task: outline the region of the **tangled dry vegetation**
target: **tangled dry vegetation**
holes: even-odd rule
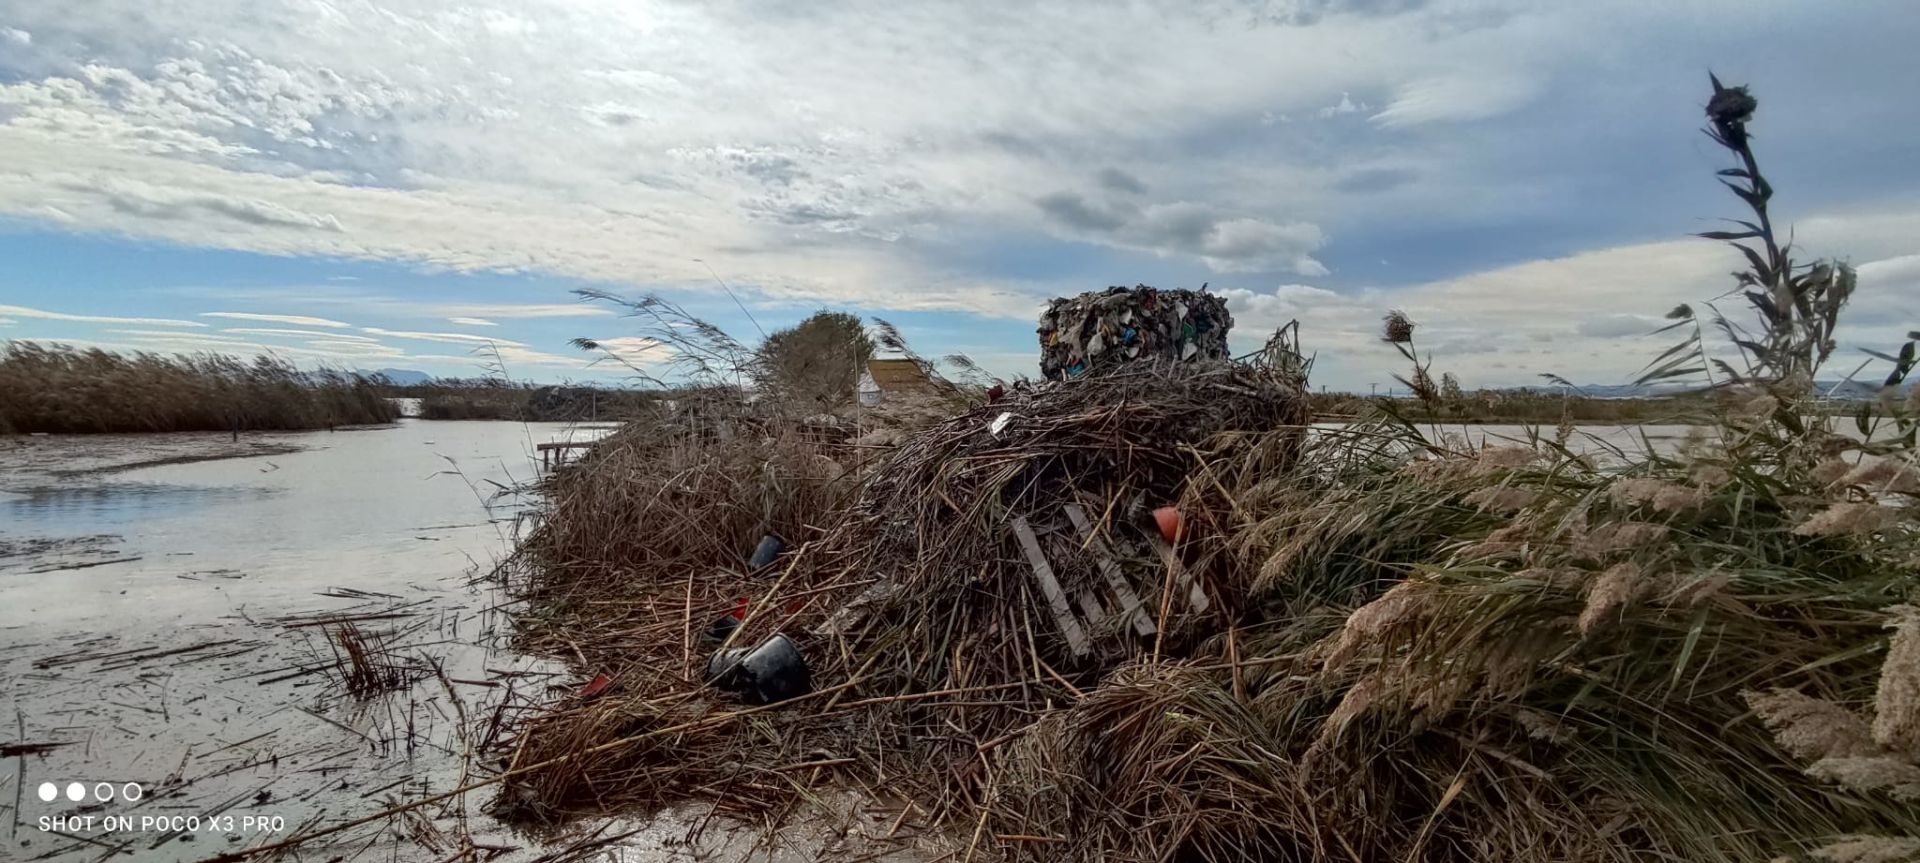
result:
[[[1776,242],[1745,133],[1752,97],[1716,84],[1709,131],[1743,163],[1726,173],[1758,216],[1722,241],[1751,242],[1743,295],[1756,313],[1752,329],[1716,317],[1740,342],[1735,360],[1707,351],[1691,308],[1672,315],[1683,342],[1649,366],[1650,378],[1712,374],[1701,435],[1679,450],[1598,461],[1579,451],[1567,430],[1501,449],[1456,447],[1392,413],[1306,435],[1305,363],[1284,337],[1254,362],[1136,371],[1021,389],[883,447],[862,447],[798,422],[769,422],[741,404],[696,405],[634,425],[552,482],[549,516],[510,567],[528,638],[611,684],[557,699],[510,735],[501,811],[534,821],[698,798],[733,813],[774,819],[822,788],[850,786],[901,804],[900,822],[951,831],[969,858],[1053,860],[1911,860],[1920,848],[1920,613],[1913,608],[1920,544],[1919,400],[1902,395],[1920,334],[1892,355],[1883,393],[1845,428],[1807,407],[1853,277],[1843,265],[1798,266]],[[739,596],[750,602],[736,641],[780,630],[797,636],[814,668],[814,694],[771,707],[740,708],[701,686],[702,629]],[[1032,570],[1035,554],[1053,562],[1066,597],[1098,596],[1077,638]],[[1143,511],[1175,500],[1186,519],[1175,545],[1158,548]],[[1410,320],[1400,315],[1385,336],[1433,387]],[[745,554],[768,531],[789,541],[773,567],[747,572]],[[1140,594],[1148,627],[1104,589],[1111,575]]]
[[[284,360],[262,356],[251,361],[215,354],[164,356],[146,353],[127,355],[16,341],[0,346],[0,433],[62,433],[287,430],[391,422],[398,413],[372,380],[333,370],[303,372]]]

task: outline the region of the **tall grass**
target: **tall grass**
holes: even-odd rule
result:
[[[1144,668],[1077,706],[1036,744],[1011,750],[1006,771],[1029,779],[1000,810],[1006,832],[1063,834],[1081,859],[1264,856],[1358,859],[1911,860],[1920,854],[1920,636],[1910,604],[1920,591],[1920,474],[1914,440],[1920,405],[1901,396],[1917,342],[1886,354],[1883,398],[1861,405],[1850,436],[1818,405],[1811,381],[1836,348],[1832,337],[1854,281],[1844,264],[1792,262],[1766,211],[1773,191],[1760,174],[1745,129],[1754,100],[1715,81],[1709,132],[1740,164],[1720,173],[1754,215],[1707,238],[1741,244],[1752,269],[1735,275],[1751,323],[1712,310],[1705,328],[1685,305],[1670,315],[1681,340],[1650,363],[1642,380],[1698,380],[1700,438],[1675,454],[1637,453],[1605,467],[1546,436],[1519,447],[1459,452],[1393,412],[1319,438],[1298,471],[1275,475],[1210,464],[1225,484],[1194,489],[1184,508],[1205,520],[1210,574],[1245,589],[1252,612],[1233,636],[1231,669]],[[1442,400],[1409,321],[1390,317],[1382,338],[1414,365],[1406,381],[1425,405]],[[1097,801],[1133,817],[1074,824],[1042,816],[1055,801]],[[1724,360],[1706,348],[1703,331],[1724,333],[1739,353]]]
[[[442,378],[419,384],[384,388],[391,396],[421,398],[421,418],[433,420],[507,420],[533,422],[568,422],[625,420],[636,416],[662,395],[658,392],[583,385],[544,386],[496,379],[462,379]]]
[[[0,349],[0,433],[72,433],[289,430],[390,422],[398,412],[369,378],[336,370],[301,371],[285,360],[264,356],[247,359],[212,353],[166,356],[148,353],[125,355],[100,350],[14,341]]]
[[[1331,418],[1352,418],[1372,415],[1384,407],[1401,416],[1424,422],[1461,423],[1518,423],[1555,425],[1561,423],[1653,424],[1681,422],[1697,417],[1704,403],[1697,393],[1679,393],[1668,396],[1607,399],[1518,388],[1476,390],[1447,394],[1444,388],[1433,399],[1381,397],[1323,392],[1312,397],[1316,416]]]

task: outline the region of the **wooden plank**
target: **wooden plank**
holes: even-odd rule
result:
[[[1106,582],[1113,591],[1124,615],[1129,617],[1136,632],[1143,637],[1155,635],[1156,627],[1137,593],[1125,578],[1107,545],[1095,531],[1083,507],[1077,503],[1067,503],[1064,508],[1073,524],[1083,537],[1087,549],[1093,554]]]
[[[1172,571],[1177,581],[1187,589],[1189,600],[1195,612],[1205,612],[1210,606],[1210,599],[1194,579],[1191,573],[1187,572],[1173,549],[1157,531],[1146,529],[1146,533],[1150,542],[1166,564]]]
[[[1097,597],[1091,590],[1082,590],[1076,596],[1076,600],[1087,623],[1087,627],[1098,630],[1108,615]]]
[[[1087,636],[1074,616],[1064,591],[1057,580],[1031,527],[1024,517],[1016,516],[1010,520],[1010,526],[1029,560],[1034,576],[1051,608],[1056,621],[1076,656],[1087,656],[1092,650]]]

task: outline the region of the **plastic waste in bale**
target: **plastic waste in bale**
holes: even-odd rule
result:
[[[770,534],[764,536],[754,550],[748,562],[748,570],[757,570],[772,563],[784,547],[784,542],[778,537]]]
[[[719,689],[737,694],[753,703],[770,704],[806,694],[811,691],[810,673],[798,646],[785,634],[776,634],[757,647],[733,647],[719,650],[708,660],[707,675],[710,684]]]
[[[1042,376],[1052,379],[1071,379],[1141,359],[1185,360],[1224,359],[1230,354],[1226,339],[1233,322],[1223,298],[1201,290],[1159,290],[1143,285],[1132,288],[1119,287],[1054,300],[1039,320]]]

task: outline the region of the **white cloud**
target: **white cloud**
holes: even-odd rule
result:
[[[345,357],[387,358],[398,359],[408,358],[404,349],[375,342],[345,341],[337,339],[319,339],[303,342],[310,348],[336,356]]]
[[[525,347],[524,343],[503,338],[457,333],[445,333],[406,331],[396,331],[366,326],[362,331],[377,336],[457,344],[488,345],[500,347]]]
[[[1578,335],[1600,338],[1615,338],[1645,335],[1657,329],[1667,322],[1657,317],[1637,314],[1605,314],[1585,318],[1574,328]]]
[[[230,344],[246,346],[254,346],[259,344],[253,340],[188,331],[168,331],[137,329],[108,328],[102,332],[138,337],[142,339],[157,341],[181,341],[199,344]]]
[[[1373,123],[1385,128],[1402,128],[1437,122],[1482,120],[1518,109],[1538,95],[1539,87],[1524,77],[1514,76],[1452,76],[1413,81],[1399,88],[1386,108],[1370,117]]]
[[[108,1],[8,7],[8,73],[0,93],[0,214],[77,231],[268,254],[398,262],[431,270],[534,273],[683,292],[718,290],[700,258],[761,303],[858,303],[877,310],[953,310],[1024,320],[1037,286],[1005,272],[989,243],[1041,234],[1123,250],[1066,277],[1081,279],[1157,254],[1163,267],[1321,278],[1346,249],[1378,237],[1427,239],[1434,224],[1487,229],[1487,244],[1507,242],[1497,228],[1561,209],[1614,176],[1571,182],[1561,175],[1563,137],[1606,131],[1593,151],[1621,152],[1613,129],[1583,126],[1567,106],[1616,111],[1621,125],[1659,123],[1677,147],[1698,120],[1698,71],[1738,45],[1775,44],[1812,24],[1874,40],[1895,7],[1821,10],[1725,0],[1636,5],[1404,0],[1193,3],[1145,0],[1122,13],[1072,0],[1013,15],[981,14],[977,6],[849,0],[796,7],[530,0],[505,11],[453,0],[345,7],[294,0],[259,0],[242,16],[211,0]],[[1876,75],[1844,88],[1795,70],[1849,70],[1823,42],[1766,68],[1818,96],[1816,122],[1774,125],[1776,137],[1822,134],[1854,104],[1887,104],[1902,75]],[[613,314],[590,305],[491,306],[389,296],[351,321],[514,318]],[[1535,237],[1496,256],[1503,261],[1579,246]],[[1152,184],[1095,179],[1109,165]],[[1322,114],[1371,122],[1278,123]],[[1630,236],[1596,215],[1605,237]],[[1542,118],[1521,128],[1521,108]]]
[[[0,326],[9,326],[14,325],[18,322],[12,319],[0,317]]]
[[[262,335],[295,338],[316,338],[334,341],[347,341],[377,343],[377,340],[368,337],[315,330],[272,328],[227,328],[220,331],[224,333],[250,335]]]
[[[1389,309],[1404,309],[1417,323],[1416,344],[1434,357],[1436,370],[1455,371],[1467,387],[1536,384],[1540,372],[1558,373],[1581,383],[1615,384],[1627,381],[1668,342],[1640,337],[1666,323],[1660,316],[1681,302],[1701,306],[1734,286],[1728,273],[1744,264],[1740,256],[1724,245],[1695,238],[1601,249],[1401,287],[1338,292],[1305,285],[1281,285],[1267,292],[1235,288],[1220,290],[1235,317],[1234,339],[1240,349],[1256,349],[1275,327],[1298,318],[1306,346],[1322,354],[1315,368],[1318,383],[1365,392],[1368,382],[1385,382],[1391,373],[1404,373],[1404,361],[1379,340],[1381,318]],[[1854,345],[1885,349],[1920,323],[1910,299],[1920,288],[1920,254],[1892,255],[1888,251],[1910,247],[1920,227],[1920,211],[1813,217],[1795,227],[1800,248],[1810,251],[1852,248],[1873,259],[1859,266],[1859,287],[1836,337],[1848,353]],[[1719,306],[1731,319],[1744,320],[1745,308],[1735,296]]]
[[[469,326],[479,326],[490,327],[499,326],[496,322],[482,318],[459,316],[446,318],[448,322],[458,325]]]
[[[1329,290],[1302,284],[1282,284],[1267,294],[1239,288],[1228,288],[1216,291],[1228,301],[1229,310],[1241,324],[1252,324],[1259,329],[1269,331],[1275,327],[1313,312],[1324,312],[1330,309],[1355,305],[1354,299]]]
[[[1190,201],[1138,206],[1130,201],[1099,203],[1070,192],[1058,192],[1039,197],[1035,203],[1046,216],[1073,235],[1091,241],[1163,255],[1188,255],[1199,259],[1216,272],[1287,271],[1306,276],[1320,276],[1329,271],[1311,254],[1327,242],[1319,226],[1300,221],[1278,222],[1224,213],[1214,206]]]
[[[509,376],[519,374],[517,370],[527,366],[581,370],[592,368],[592,359],[573,356],[563,356],[522,347],[504,346],[498,348],[499,359],[506,365]],[[415,354],[407,356],[408,360],[441,363],[460,364],[477,370],[483,370],[490,365],[493,357],[490,353],[484,355],[477,351],[464,355]]]
[[[13,317],[20,318],[74,322],[183,327],[195,328],[207,326],[202,323],[174,319],[106,316],[71,314],[10,305],[0,305],[0,312]]]
[[[350,364],[365,354],[329,348],[294,347],[253,343],[185,332],[159,334],[115,334],[121,338],[85,339],[37,336],[18,340],[47,345],[61,345],[118,352],[144,352],[164,354],[205,352],[244,358],[268,354],[292,361],[304,361],[308,364]]]
[[[1315,112],[1316,116],[1322,119],[1326,119],[1341,115],[1361,112],[1370,109],[1365,102],[1355,102],[1351,97],[1350,93],[1342,92],[1340,100],[1337,104],[1324,107]]]
[[[663,363],[675,356],[675,351],[671,346],[649,338],[624,336],[593,340],[602,348],[620,356],[625,362],[640,366],[651,366]]]
[[[603,307],[579,303],[567,304],[457,304],[431,306],[436,310],[455,317],[449,319],[457,323],[459,318],[475,316],[481,319],[500,318],[512,319],[533,318],[614,316],[615,312]]]
[[[202,312],[201,317],[211,317],[240,320],[290,324],[290,325],[332,328],[349,328],[352,324],[324,318],[294,315],[263,314],[235,312]]]
[[[1313,190],[1253,183],[1266,169],[1218,160],[1169,161],[1164,148],[1213,125],[1264,114],[1365,107],[1360,98],[1484,53],[1438,37],[1415,3],[1373,7],[1409,16],[1336,14],[1327,3],[1277,18],[1236,8],[1152,2],[1123,17],[1083,3],[1010,20],[961,5],[920,7],[855,0],[789,15],[727,6],[663,7],[536,1],[506,15],[444,0],[349,15],[286,0],[265,0],[255,16],[224,15],[195,0],[162,8],[28,9],[19,24],[73,35],[37,49],[33,72],[0,86],[0,212],[41,220],[59,211],[74,229],[113,232],[213,248],[396,261],[449,270],[537,271],[626,284],[712,290],[701,257],[737,286],[779,302],[859,302],[878,309],[957,310],[1024,317],[1032,298],[927,257],[910,241],[942,237],[958,217],[1017,229],[1042,227],[1029,196],[1082,164],[1162,165],[1165,213],[1144,215],[1140,237],[1120,237],[1120,246],[1194,258],[1225,273],[1266,267],[1316,275],[1319,237],[1288,202]],[[1187,220],[1179,201],[1214,201],[1205,232],[1156,243],[1157,219]],[[1158,56],[1151,69],[1128,58]]]

